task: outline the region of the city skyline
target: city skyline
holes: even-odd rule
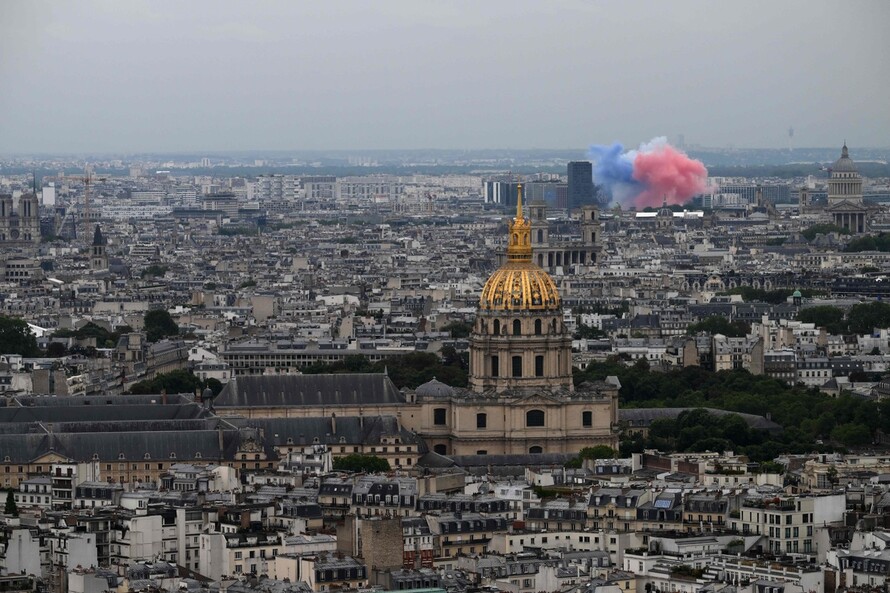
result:
[[[838,145],[843,140],[857,146],[887,146],[890,116],[880,107],[887,102],[888,44],[879,27],[890,15],[887,3],[747,3],[737,6],[696,2],[611,4],[603,3],[408,3],[296,5],[271,3],[252,6],[232,4],[96,3],[80,4],[11,2],[0,9],[0,75],[10,82],[0,99],[0,153],[44,153],[180,151],[576,147],[619,141],[632,146],[656,136],[683,137],[689,145],[771,147]]]

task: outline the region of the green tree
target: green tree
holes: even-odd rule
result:
[[[179,327],[168,312],[162,309],[148,311],[144,317],[144,328],[147,340],[151,342],[155,342],[165,337],[172,336],[177,336],[179,332]]]
[[[351,454],[346,456],[335,458],[333,464],[333,469],[341,471],[374,473],[390,471],[390,465],[386,459],[373,455]]]
[[[442,327],[442,331],[450,333],[451,337],[456,339],[469,337],[472,330],[472,325],[468,323],[460,321],[453,321]]]
[[[741,321],[731,322],[723,316],[711,316],[701,321],[688,325],[687,332],[688,335],[695,335],[701,332],[712,334],[722,334],[728,337],[744,337],[750,330],[750,326]]]
[[[5,503],[4,513],[10,516],[17,517],[19,513],[18,512],[17,505],[15,501],[14,496],[13,490],[9,489]]]
[[[831,233],[850,234],[849,229],[832,224],[817,224],[810,227],[801,232],[801,235],[805,237],[808,241],[812,241],[818,234],[827,234]]]
[[[165,391],[170,394],[181,393],[194,393],[196,389],[202,389],[208,385],[204,383],[196,376],[188,370],[179,369],[166,373],[161,373],[151,380],[141,381],[134,384],[130,389],[130,393],[137,394],[157,394]]]
[[[164,276],[168,270],[168,267],[166,266],[156,264],[152,264],[143,270],[141,274],[141,278],[151,277],[155,277]]]
[[[576,330],[573,335],[573,339],[594,339],[606,336],[606,333],[596,327],[588,326],[582,323],[579,323]]]
[[[800,310],[797,315],[797,320],[806,323],[813,323],[818,327],[824,327],[827,332],[833,334],[843,334],[847,332],[847,325],[844,318],[844,311],[837,307],[826,305],[809,307]]]
[[[872,301],[872,302],[856,304],[848,312],[847,317],[849,328],[851,333],[860,334],[871,334],[875,328],[881,328],[890,327],[890,305],[881,301]]]
[[[29,328],[27,323],[22,319],[0,315],[0,354],[18,354],[24,357],[36,357],[40,355],[40,351],[37,346],[36,338]]]
[[[592,447],[588,447],[582,448],[577,457],[565,464],[567,468],[579,468],[583,465],[583,461],[587,459],[595,460],[600,459],[610,459],[616,457],[616,451],[610,447],[603,445],[599,445]]]
[[[831,432],[831,438],[847,446],[862,446],[871,443],[871,435],[869,430],[866,426],[856,423],[846,423],[836,426]]]

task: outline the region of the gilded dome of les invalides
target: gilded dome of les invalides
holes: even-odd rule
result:
[[[556,285],[548,273],[532,261],[531,234],[531,223],[522,215],[522,187],[518,186],[517,213],[509,228],[509,240],[507,252],[507,262],[490,276],[482,290],[479,306],[480,311],[561,311],[561,302]]]

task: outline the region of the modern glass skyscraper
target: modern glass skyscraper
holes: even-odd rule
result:
[[[568,163],[567,169],[568,181],[568,200],[570,208],[575,208],[584,205],[595,203],[596,191],[592,179],[592,164],[588,161],[573,161]]]

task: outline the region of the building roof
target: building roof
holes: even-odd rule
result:
[[[854,161],[849,156],[848,149],[845,142],[842,148],[841,157],[832,165],[831,170],[832,173],[855,173],[857,170]]]
[[[231,379],[214,401],[215,408],[238,407],[330,406],[367,405],[393,405],[405,403],[405,399],[386,374],[308,374],[304,375],[263,376],[244,376]]]

